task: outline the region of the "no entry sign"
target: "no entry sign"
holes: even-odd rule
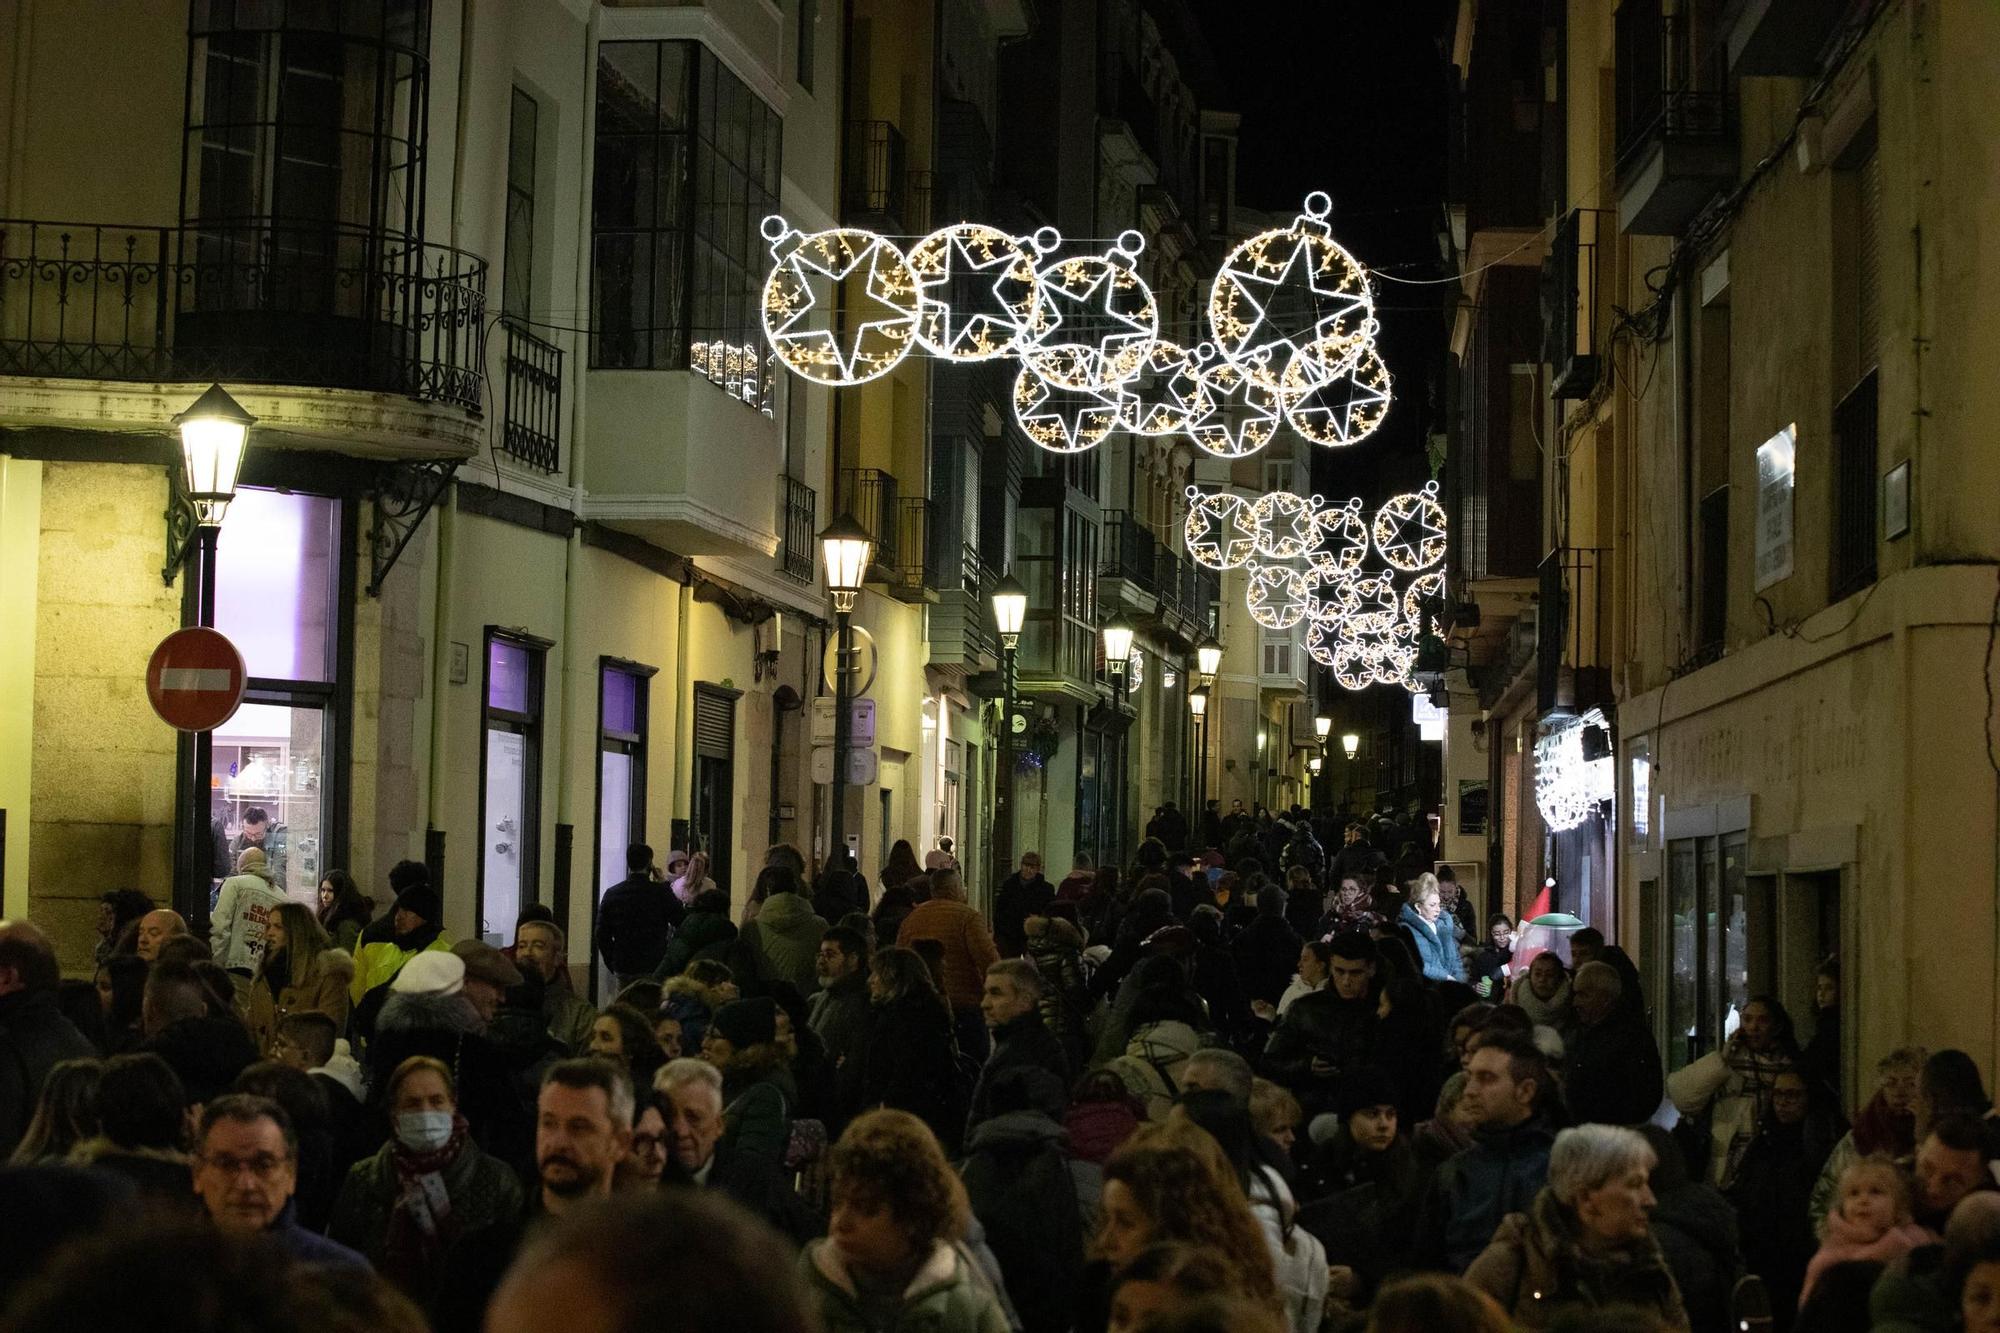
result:
[[[146,686],[149,699],[157,714],[175,729],[192,732],[209,731],[231,718],[242,701],[246,679],[245,663],[239,651],[227,637],[212,628],[190,627],[168,634],[155,649],[148,664]]]

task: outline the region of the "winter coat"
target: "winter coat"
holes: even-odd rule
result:
[[[516,1069],[501,1048],[487,1034],[477,1012],[463,995],[393,994],[380,1012],[376,1035],[367,1048],[370,1087],[376,1113],[381,1115],[389,1076],[402,1061],[413,1055],[427,1055],[442,1061],[453,1071],[459,1109],[479,1146],[511,1166],[531,1161],[534,1132],[532,1105]]]
[[[1366,1063],[1377,1023],[1377,1000],[1370,994],[1356,1000],[1343,1000],[1330,986],[1302,995],[1285,1011],[1265,1046],[1263,1065],[1268,1076],[1290,1088],[1309,1092],[1330,1090],[1341,1075]],[[1333,1066],[1333,1072],[1322,1076],[1311,1069],[1315,1057]]]
[[[895,940],[898,946],[909,948],[919,939],[936,939],[944,945],[943,975],[946,998],[954,1009],[978,1008],[982,995],[986,970],[1000,957],[982,916],[966,903],[934,898],[917,906],[905,919]]]
[[[1616,1009],[1597,1024],[1583,1026],[1567,1040],[1564,1092],[1573,1121],[1580,1124],[1636,1125],[1648,1122],[1661,1103],[1664,1086],[1660,1053],[1652,1033],[1644,1020]]]
[[[1733,1324],[1733,1289],[1744,1271],[1737,1216],[1726,1197],[1703,1182],[1686,1180],[1667,1186],[1658,1169],[1652,1178],[1657,1202],[1651,1217],[1652,1232],[1680,1292],[1690,1325],[1696,1330],[1725,1329]]]
[[[1272,1260],[1278,1292],[1292,1333],[1317,1333],[1324,1313],[1329,1283],[1328,1261],[1322,1242],[1308,1230],[1293,1225],[1297,1206],[1284,1179],[1270,1166],[1258,1166],[1246,1192],[1253,1213],[1263,1231]]]
[[[957,1051],[950,1015],[930,997],[916,994],[875,1007],[865,1058],[856,1083],[856,1111],[888,1106],[910,1112],[926,1122],[945,1144],[957,1140],[963,1130],[967,1090],[961,1087],[957,1063]]]
[[[837,1248],[825,1239],[811,1242],[800,1256],[799,1267],[809,1298],[817,1308],[823,1333],[1009,1333],[1009,1324],[995,1291],[970,1257],[957,1247],[941,1241],[906,1289],[897,1308],[883,1323],[872,1320]]]
[[[1124,1054],[1107,1063],[1106,1068],[1117,1076],[1151,1121],[1164,1121],[1179,1095],[1177,1072],[1186,1059],[1202,1046],[1201,1036],[1192,1026],[1176,1019],[1144,1024],[1131,1034]]]
[[[292,1012],[320,1012],[335,1020],[336,1031],[344,1031],[350,1009],[349,990],[354,965],[351,957],[336,949],[327,949],[317,956],[308,968],[304,981],[296,986],[289,983],[290,967],[282,958],[274,960],[285,969],[275,995],[268,981],[269,971],[253,979],[245,1000],[245,1022],[260,1054],[268,1055],[278,1022]]]
[[[1520,971],[1505,995],[1505,1002],[1522,1008],[1537,1026],[1551,1028],[1567,1041],[1576,1025],[1572,999],[1571,980],[1565,976],[1553,996],[1545,1000],[1535,993],[1527,971]]]
[[[1608,1252],[1584,1245],[1573,1214],[1544,1189],[1525,1213],[1512,1213],[1503,1220],[1492,1240],[1466,1271],[1466,1282],[1493,1298],[1523,1330],[1543,1329],[1564,1309],[1579,1306],[1594,1309],[1612,1305],[1633,1305],[1656,1315],[1671,1329],[1684,1333],[1691,1327],[1679,1291],[1656,1242],[1651,1239]]]
[[[741,928],[738,949],[752,961],[755,979],[765,983],[784,982],[794,987],[801,995],[810,995],[817,989],[816,956],[820,941],[828,927],[827,921],[814,913],[808,900],[798,893],[777,893],[765,900],[756,920]]]
[[[152,1213],[173,1217],[199,1216],[203,1207],[191,1189],[191,1164],[188,1155],[167,1149],[120,1146],[105,1138],[95,1137],[74,1145],[67,1162],[120,1177],[131,1184],[136,1196],[134,1201]]]
[[[43,1084],[55,1065],[67,1059],[94,1058],[99,1054],[88,1039],[60,1010],[55,990],[16,991],[0,997],[0,1162],[12,1153],[31,1122]]]
[[[210,926],[210,947],[214,961],[230,971],[253,972],[262,956],[265,931],[278,906],[287,900],[264,875],[247,872],[230,876],[222,882]]]
[[[1398,926],[1410,941],[1426,979],[1441,982],[1463,982],[1466,978],[1458,947],[1459,937],[1457,922],[1449,913],[1441,913],[1435,922],[1426,922],[1414,905],[1405,903],[1398,917]]]
[[[1503,1218],[1526,1210],[1547,1181],[1549,1155],[1555,1137],[1546,1120],[1538,1115],[1510,1128],[1476,1130],[1472,1147],[1446,1161],[1434,1175],[1421,1208],[1413,1247],[1419,1263],[1461,1274],[1492,1239]]]
[[[1004,879],[994,896],[992,933],[996,947],[1010,957],[1020,956],[1025,948],[1025,922],[1028,917],[1045,914],[1057,891],[1043,876],[1025,881],[1018,871]]]
[[[725,914],[690,910],[666,949],[654,974],[656,979],[663,980],[679,975],[696,958],[723,959],[738,940],[738,928]]]
[[[1945,1246],[1933,1244],[1913,1251],[1901,1260],[1891,1263],[1878,1279],[1869,1301],[1872,1333],[1956,1333],[1960,1326],[1960,1303],[1945,1263]]]
[[[725,1073],[723,1091],[723,1130],[719,1144],[736,1153],[766,1161],[781,1167],[789,1140],[790,1113],[797,1100],[795,1083],[787,1096],[788,1075],[778,1067],[755,1074],[733,1070]]]
[[[685,917],[685,908],[668,885],[643,873],[632,875],[607,889],[600,900],[596,928],[596,944],[606,966],[620,978],[649,975],[658,967],[674,933]]]
[[[1819,1248],[1808,1263],[1800,1296],[1800,1308],[1804,1307],[1819,1280],[1834,1266],[1847,1263],[1872,1263],[1886,1265],[1923,1246],[1940,1243],[1941,1238],[1924,1228],[1908,1222],[1890,1228],[1878,1235],[1856,1226],[1836,1210],[1828,1214],[1825,1225],[1825,1235]]]
[[[410,958],[423,951],[449,951],[452,943],[434,927],[425,927],[408,936],[363,943],[355,956],[355,975],[350,987],[350,998],[357,1006],[368,992],[393,980]]]
[[[1401,1263],[1427,1173],[1412,1147],[1400,1137],[1385,1151],[1359,1150],[1345,1126],[1301,1174],[1301,1190],[1320,1195],[1300,1209],[1299,1225],[1319,1238],[1325,1247],[1329,1263],[1354,1269],[1363,1286],[1356,1296],[1366,1302],[1387,1273]]]
[[[1040,1003],[1044,1024],[1061,1042],[1073,1068],[1079,1068],[1088,1050],[1087,1021],[1091,1006],[1088,983],[1082,956],[1083,936],[1075,925],[1059,917],[1033,916],[1026,921],[1026,950],[1041,976],[1044,988]]]
[[[1737,1165],[1760,1126],[1776,1076],[1792,1067],[1789,1057],[1779,1050],[1762,1056],[1752,1051],[1739,1035],[1731,1038],[1722,1049],[1708,1053],[1670,1075],[1666,1081],[1666,1091],[1683,1117],[1699,1117],[1706,1111],[1711,1145],[1709,1180],[1726,1191],[1733,1181]]]
[[[179,1076],[189,1103],[205,1102],[230,1090],[241,1071],[257,1061],[259,1055],[243,1023],[232,1015],[187,1018],[170,1024],[144,1043],[139,1049],[159,1055]]]
[[[1810,1118],[1793,1126],[1771,1120],[1743,1154],[1730,1194],[1739,1220],[1745,1266],[1765,1280],[1775,1309],[1790,1310],[1797,1306],[1806,1265],[1816,1248],[1817,1222],[1807,1216],[1822,1162],[1828,1160],[1828,1143],[1838,1127],[1822,1118]]]
[[[1047,1028],[1038,1009],[992,1030],[993,1048],[979,1075],[972,1095],[968,1125],[974,1128],[990,1116],[989,1101],[992,1085],[999,1076],[1014,1068],[1040,1068],[1053,1076],[1065,1093],[1070,1086],[1071,1066],[1061,1043]]]
[[[1279,914],[1260,912],[1233,941],[1231,948],[1240,982],[1248,998],[1275,1004],[1282,994],[1295,970],[1303,942]]]
[[[362,1253],[378,1271],[384,1268],[391,1217],[402,1187],[394,1161],[395,1143],[391,1140],[370,1157],[353,1165],[345,1177],[326,1229],[328,1237]],[[454,1234],[463,1235],[518,1217],[525,1199],[520,1178],[509,1167],[468,1140],[456,1158],[440,1172],[450,1204],[450,1224]],[[430,1290],[411,1291],[420,1301],[429,1299]]]
[[[1087,1216],[1086,1197],[1095,1198],[1089,1181],[1102,1175],[1094,1164],[1071,1161],[1066,1150],[1067,1135],[1063,1127],[1039,1111],[1013,1111],[989,1118],[973,1128],[960,1171],[973,1212],[982,1225],[1027,1333],[1064,1333],[1094,1218]]]
[[[872,1021],[867,978],[864,973],[857,972],[813,993],[809,1000],[809,1025],[819,1037],[829,1060],[839,1075],[852,1074],[865,1050]]]

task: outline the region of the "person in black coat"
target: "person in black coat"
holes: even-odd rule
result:
[[[1291,1089],[1314,1109],[1323,1109],[1343,1075],[1365,1063],[1373,1046],[1378,1010],[1373,949],[1369,941],[1356,934],[1342,934],[1331,941],[1328,984],[1296,999],[1281,1018],[1266,1045],[1262,1064],[1268,1076]]]
[[[1042,858],[1039,852],[1029,851],[1022,855],[1018,869],[1002,882],[995,894],[992,911],[992,931],[995,943],[1002,957],[1019,957],[1025,948],[1025,920],[1032,915],[1044,915],[1056,889],[1045,878]]]
[[[1298,935],[1284,920],[1286,896],[1277,885],[1265,882],[1257,893],[1254,917],[1232,944],[1239,977],[1249,998],[1275,1005],[1282,996],[1292,977],[1302,944]]]
[[[968,1128],[975,1128],[993,1113],[990,1104],[992,1084],[1009,1070],[1028,1068],[1045,1070],[1064,1088],[1070,1084],[1069,1060],[1060,1040],[1046,1028],[1040,1010],[1045,984],[1033,964],[1021,959],[1004,959],[988,967],[981,1004],[981,1012],[992,1034],[992,1051],[979,1074],[971,1099]]]
[[[801,1243],[819,1232],[819,1223],[767,1156],[743,1153],[723,1142],[722,1080],[718,1072],[704,1061],[689,1058],[672,1061],[658,1075],[659,1091],[649,1094],[667,1128],[667,1157],[661,1181],[662,1188],[698,1188],[718,1191]]]
[[[961,1081],[951,1014],[922,959],[912,950],[894,946],[876,952],[868,979],[873,1012],[870,1036],[856,1083],[855,1112],[885,1106],[906,1111],[924,1120],[947,1148],[961,1140],[968,1097]]]
[[[159,1055],[180,1079],[190,1105],[206,1102],[230,1090],[237,1076],[259,1058],[245,1025],[231,1013],[214,1013],[214,995],[193,966],[166,960],[155,965],[145,988],[143,1027],[147,1035],[141,1050]]]
[[[636,842],[627,849],[627,877],[605,891],[600,901],[596,932],[599,951],[607,967],[616,975],[620,986],[653,974],[660,965],[670,939],[683,920],[686,911],[670,887],[655,875],[652,848]]]
[[[1576,1122],[1632,1126],[1649,1121],[1664,1096],[1661,1055],[1647,1022],[1621,1004],[1622,983],[1615,969],[1604,962],[1590,962],[1578,970],[1572,983],[1572,1003],[1580,1025],[1570,1042],[1566,1060],[1565,1090],[1570,1111]]]
[[[1064,1104],[1064,1087],[1044,1070],[1018,1067],[1001,1072],[988,1086],[990,1115],[972,1130],[960,1170],[972,1212],[983,1229],[1025,1333],[1066,1333],[1075,1302],[1088,1237],[1080,1188],[1099,1168],[1070,1161],[1067,1133],[1056,1118]]]
[[[1830,1099],[1800,1071],[1787,1071],[1774,1078],[1770,1113],[1743,1155],[1729,1193],[1738,1214],[1745,1266],[1763,1279],[1770,1292],[1779,1333],[1792,1326],[1806,1268],[1818,1246],[1808,1217],[1812,1192],[1826,1161],[1845,1129]]]
[[[1745,1271],[1738,1236],[1738,1218],[1726,1198],[1709,1183],[1689,1178],[1685,1157],[1668,1131],[1649,1124],[1640,1131],[1652,1146],[1657,1160],[1649,1181],[1656,1203],[1650,1218],[1651,1229],[1679,1289],[1691,1329],[1731,1328],[1733,1288]]]
[[[95,1057],[97,1052],[88,1039],[59,1009],[60,971],[52,948],[38,929],[25,921],[0,924],[0,1161],[13,1152],[29,1124],[49,1071],[64,1060]]]

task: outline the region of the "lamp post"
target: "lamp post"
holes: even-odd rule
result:
[[[1122,615],[1101,628],[1103,653],[1113,689],[1112,704],[1115,717],[1122,718],[1128,670],[1136,630]],[[1126,820],[1127,733],[1121,728],[1117,733],[1117,771],[1108,789],[1116,795],[1118,813],[1110,844],[1122,861]]]
[[[849,513],[842,513],[820,535],[827,583],[836,615],[835,727],[832,782],[831,841],[829,859],[844,848],[845,800],[851,727],[848,681],[856,667],[851,661],[851,615],[872,554],[873,538]]]
[[[195,624],[212,628],[215,618],[216,554],[220,528],[228,505],[232,501],[254,418],[218,384],[214,384],[173,420],[180,444],[180,495],[168,515],[169,552],[163,575],[168,585],[191,555]],[[215,878],[209,800],[213,762],[212,732],[180,733],[177,750],[186,792],[179,837],[181,868],[175,907],[199,928],[206,921],[209,888]]]
[[[1223,652],[1223,646],[1211,635],[1203,640],[1196,648],[1198,674],[1203,688],[1212,687],[1218,674]]]
[[[1207,725],[1206,716],[1209,699],[1207,687],[1190,690],[1188,696],[1190,712],[1197,725],[1195,788],[1195,799],[1197,815],[1205,815],[1206,795]]]
[[[1013,730],[1015,706],[1016,656],[1028,601],[1025,587],[1009,573],[994,588],[991,595],[995,622],[1002,646],[1002,703],[992,851],[994,866],[993,885],[999,885],[1011,871],[1013,831]]]
[[[1360,741],[1358,734],[1352,732],[1342,733],[1340,740],[1346,760],[1346,782],[1347,800],[1351,807],[1352,802],[1354,773],[1354,764]]]

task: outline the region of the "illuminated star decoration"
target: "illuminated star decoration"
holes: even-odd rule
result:
[[[1208,315],[1212,336],[1221,354],[1268,388],[1289,395],[1317,386],[1342,371],[1367,336],[1374,302],[1365,269],[1329,235],[1330,198],[1322,191],[1307,195],[1304,210],[1288,228],[1267,230],[1244,241],[1229,254],[1211,284]]]
[[[1308,591],[1306,581],[1301,572],[1287,564],[1258,565],[1251,570],[1246,597],[1246,608],[1254,621],[1267,629],[1288,629],[1304,619],[1308,610]]]
[[[1286,492],[1273,492],[1260,497],[1252,504],[1252,516],[1257,532],[1257,554],[1271,560],[1289,560],[1304,554],[1313,546],[1317,529],[1314,513],[1319,506],[1318,497],[1306,497]]]
[[[1356,496],[1339,508],[1327,507],[1317,510],[1313,516],[1317,539],[1308,553],[1308,561],[1317,571],[1332,579],[1344,578],[1356,572],[1365,561],[1371,549],[1368,526],[1362,515],[1362,501]]]
[[[1431,481],[1422,491],[1395,496],[1384,504],[1374,520],[1373,534],[1376,547],[1383,560],[1395,569],[1404,572],[1418,572],[1436,564],[1444,558],[1446,548],[1445,515],[1442,505],[1436,500],[1437,485]]]
[[[1023,366],[1017,374],[1013,395],[1014,413],[1018,424],[1034,443],[1054,453],[1074,453],[1086,451],[1101,443],[1120,422],[1120,403],[1115,390],[1107,392],[1052,383],[1032,367]]]
[[[1036,254],[1028,245],[992,227],[976,223],[963,223],[932,232],[910,248],[908,259],[918,283],[919,317],[915,332],[922,347],[947,360],[971,362],[998,358],[1015,352],[1042,320],[1042,289],[1036,274]]]
[[[860,384],[887,374],[910,352],[917,318],[917,280],[903,254],[892,243],[870,232],[842,228],[808,234],[791,229],[782,217],[766,217],[762,229],[777,262],[764,287],[762,312],[765,335],[778,359],[799,376],[832,387]],[[813,327],[810,317],[820,302],[814,293],[815,282],[852,283],[857,305],[871,306],[881,314],[849,321],[852,331],[845,342],[831,329]]]
[[[1227,458],[1246,457],[1263,448],[1274,437],[1283,411],[1279,393],[1260,382],[1232,361],[1207,360],[1195,374],[1195,381],[1208,403],[1207,410],[1192,417],[1186,431],[1195,444],[1210,454]],[[1196,354],[1198,361],[1213,353],[1206,344]]]
[[[1535,742],[1535,776],[1536,802],[1548,831],[1561,832],[1582,823],[1600,804],[1615,798],[1616,769],[1608,745],[1604,757],[1585,759],[1582,742],[1585,730],[1594,727],[1610,735],[1610,725],[1600,710],[1592,708],[1579,718],[1555,720],[1548,724],[1550,729]]]
[[[1373,434],[1387,415],[1391,399],[1391,377],[1378,352],[1370,342],[1343,370],[1319,384],[1294,392],[1286,399],[1286,418],[1293,428],[1313,443],[1330,447],[1350,446]]]
[[[1135,378],[1122,394],[1123,424],[1133,435],[1164,436],[1185,432],[1196,418],[1210,411],[1211,403],[1206,391],[1196,377],[1199,367],[1192,351],[1164,337],[1152,342]]]
[[[1080,389],[1109,389],[1136,377],[1159,331],[1159,312],[1151,290],[1132,266],[1145,247],[1141,233],[1129,230],[1121,234],[1113,248],[1102,255],[1060,259],[1042,268],[1036,276],[1042,291],[1042,310],[1033,341],[1024,351],[1025,362],[1052,383]]]
[[[1184,525],[1184,543],[1191,558],[1208,568],[1220,571],[1240,567],[1253,558],[1256,548],[1257,534],[1251,502],[1243,496],[1224,491],[1205,493],[1191,486],[1186,493],[1190,503]]]

